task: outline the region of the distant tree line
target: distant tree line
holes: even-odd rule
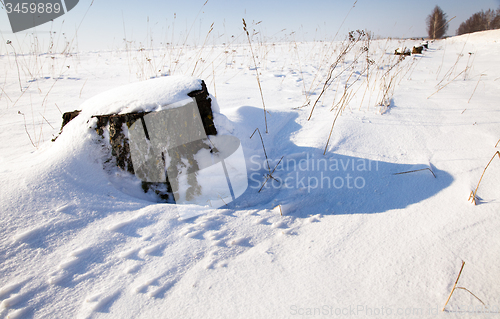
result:
[[[500,8],[496,10],[497,11],[490,9],[486,11],[483,10],[474,14],[468,19],[460,25],[456,32],[457,35],[459,35],[481,31],[500,29]],[[436,6],[426,20],[428,36],[431,39],[440,39],[444,36],[448,28],[448,24],[446,15],[440,7]]]
[[[490,9],[486,11],[481,11],[474,14],[468,19],[460,25],[456,32],[457,35],[487,30],[500,29],[500,9],[495,10]]]

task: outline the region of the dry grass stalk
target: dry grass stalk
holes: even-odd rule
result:
[[[282,208],[280,203],[279,205],[272,209],[280,208],[279,209],[281,217],[282,215],[283,217],[283,213]]]
[[[310,104],[310,102],[309,98],[313,91],[320,86],[321,82],[316,85],[314,89],[313,88],[314,85],[318,76],[321,72],[323,68],[324,65],[326,64],[336,38],[340,30],[344,24],[347,18],[357,3],[358,0],[355,0],[352,7],[350,9],[344,18],[335,35],[329,45],[327,49],[321,52],[322,56],[320,60],[322,62],[320,62],[314,77],[311,83],[310,88],[307,94],[306,95],[306,101],[302,106],[302,107],[306,106]]]
[[[445,308],[449,301],[453,293],[456,288],[456,286],[463,270],[465,263],[466,262],[462,261],[462,265],[456,280],[448,298],[442,310],[443,312],[445,309]]]
[[[2,95],[0,95],[0,100],[2,96],[4,93],[6,97],[12,102],[11,98],[10,98],[6,92],[5,92],[3,88],[0,88],[2,91]],[[4,84],[5,86],[6,81]]]
[[[336,104],[335,102],[336,102],[337,95],[339,91],[339,86],[340,88],[341,81],[339,81],[341,80],[337,81],[337,86],[335,90],[335,94],[333,99],[331,108],[329,109],[333,110],[335,108]]]
[[[332,124],[331,130],[329,134],[329,135],[324,151],[323,155],[325,155],[329,144],[329,140],[330,141],[333,130],[335,124],[337,119],[341,112],[340,113],[340,108],[339,110],[338,108],[337,113]]]
[[[306,89],[303,72],[302,69],[302,64],[300,60],[300,55],[296,41],[294,35],[294,46],[297,57],[299,67],[300,75],[301,73],[301,78],[303,86],[303,94],[306,95]],[[284,81],[284,78],[283,79]]]
[[[216,90],[216,86],[215,71],[214,66],[212,61],[212,74],[214,90],[214,95],[215,99],[217,97]]]
[[[208,2],[210,0],[206,0],[202,6],[201,7],[193,21],[192,25],[191,25],[189,30],[186,34],[186,36],[183,43],[178,52],[177,59],[176,57],[175,61],[179,61],[181,56],[182,56],[183,49],[185,48],[190,34],[197,20],[199,15],[202,11],[205,6]],[[176,70],[179,64],[180,63],[176,63],[174,68],[172,72],[172,74],[175,73]]]
[[[336,114],[334,118],[327,142],[324,151],[323,155],[325,155],[329,144],[335,123],[338,118],[349,104],[356,94],[360,88],[360,87],[354,92],[352,92],[351,88],[361,77],[367,69],[360,73],[358,77],[349,85],[349,81],[354,72],[352,71],[344,86],[344,92],[341,98],[337,104],[332,107],[331,112],[336,108]],[[333,103],[335,103],[335,96]]]
[[[86,79],[80,91],[79,98],[81,98],[82,92],[84,87],[88,80],[89,79]]]
[[[473,57],[472,62],[470,66],[469,65],[470,60],[471,56],[475,53],[469,52],[469,57],[467,61],[467,64],[465,69],[464,80],[467,80],[468,74],[470,71],[474,62],[476,54],[475,56],[474,54],[474,59]]]
[[[423,58],[418,58],[417,60],[417,56],[414,56],[411,63],[408,66],[406,71],[401,77],[398,83],[398,85],[402,82],[405,77],[407,79],[407,80],[411,80],[411,76],[416,68],[418,64],[422,59]],[[409,72],[410,73],[408,77],[407,78],[406,77],[406,76]]]
[[[266,134],[268,133],[267,118],[267,113],[264,100],[260,82],[259,73],[259,72],[253,51],[250,37],[245,20],[246,19],[241,19],[243,20],[244,30],[247,36],[254,64],[256,72],[256,77],[262,101],[264,112]]]
[[[344,85],[344,91],[342,96],[338,103],[334,106],[332,106],[331,111],[332,111],[340,105],[341,111],[342,112],[343,112],[354,96],[359,90],[361,86],[353,93],[351,89],[352,86],[360,80],[360,79],[366,71],[368,69],[364,69],[358,76],[354,81],[349,84],[349,82],[355,71],[353,70],[350,74]],[[335,100],[334,98],[334,102],[335,104]]]
[[[275,180],[273,176],[272,175],[281,162],[284,157],[283,155],[280,160],[276,165],[273,170],[273,171],[266,175],[266,179],[262,186],[259,190],[258,192],[260,192],[264,187],[269,179],[271,179]]]
[[[8,40],[7,43],[9,46],[10,44],[14,52],[15,58],[15,60],[17,68],[18,77],[19,85],[21,92],[23,91],[22,88],[20,76],[19,66],[18,62],[17,55],[16,51],[10,40]]]
[[[370,66],[375,64],[375,60],[370,59],[369,51],[370,45],[371,36],[368,32],[367,36],[366,45],[367,50],[366,51],[366,85],[365,89],[359,108],[360,111],[366,95],[366,93],[369,89],[370,83]]]
[[[329,142],[331,138],[334,127],[337,119],[338,119],[339,115],[341,115],[346,106],[352,98],[353,97],[352,92],[350,92],[348,97],[346,98],[343,97],[343,101],[341,105],[337,108],[336,114],[334,119],[332,125],[325,147],[323,155],[325,155],[328,148]]]
[[[219,199],[225,204],[226,207],[227,205],[227,204],[220,195],[218,195]]]
[[[426,98],[428,99],[437,93],[451,83],[459,76],[466,71],[464,69],[463,71],[458,74],[458,75],[446,84],[442,86],[435,92],[428,97]]]
[[[54,103],[56,107],[62,116],[63,113],[60,109],[56,103]]]
[[[486,304],[479,298],[473,293],[471,291],[464,287],[457,287],[454,289],[460,289],[464,290],[468,292],[473,296],[479,301],[487,308]]]
[[[468,101],[469,104],[470,102],[470,101],[472,98],[478,86],[480,81],[481,81],[481,77],[485,75],[483,74],[481,74],[479,79],[475,87],[471,96]]]
[[[445,40],[445,45],[443,53],[442,62],[437,71],[436,80],[439,78],[439,75],[441,71],[442,67],[444,63],[445,55],[446,57],[446,51],[447,43]]]
[[[220,60],[218,64],[216,65],[216,69],[217,69],[223,64],[225,64],[225,68],[227,68],[227,55],[230,51],[237,52],[234,50],[230,50],[231,45],[233,45],[241,36],[244,32],[243,32],[237,36],[234,37],[232,41],[228,42],[225,48],[225,50],[221,50],[219,54],[214,57],[213,61]],[[211,64],[207,64],[204,69],[199,73],[202,74],[207,71]],[[226,55],[226,59],[219,59],[224,53]],[[213,70],[213,65],[212,68]]]
[[[315,107],[323,95],[326,91],[337,78],[341,76],[344,71],[349,68],[346,68],[337,75],[333,77],[333,72],[345,57],[364,36],[366,35],[364,31],[357,30],[357,37],[354,36],[354,31],[350,32],[347,44],[343,47],[335,62],[330,65],[328,72],[321,91],[318,97],[313,105],[309,116],[307,120],[309,121],[311,118]],[[354,65],[364,51],[362,51],[353,61],[350,66]]]
[[[363,94],[359,108],[360,111],[363,104],[366,94],[366,93],[369,89],[369,85],[370,79],[369,80],[368,75],[367,73],[367,78],[365,90]]]
[[[460,53],[457,57],[457,59],[450,69],[449,69],[443,77],[441,81],[437,84],[437,86],[441,85],[442,82],[448,77],[448,81],[449,79],[450,78],[457,66],[459,61],[463,56],[463,52],[468,41],[470,34],[469,34],[464,44]],[[460,73],[460,74],[464,72],[465,70]]]
[[[394,94],[396,83],[397,76],[401,73],[403,69],[401,66],[401,62],[405,59],[405,55],[400,55],[395,63],[382,75],[381,80],[383,81],[381,85],[383,89],[382,90],[382,97],[378,105],[382,107],[380,110],[381,114],[385,113],[388,109],[391,103],[392,97]],[[396,68],[396,71],[391,74],[391,71]],[[377,96],[377,101],[379,96],[380,92]],[[387,79],[390,81],[387,84]]]
[[[465,263],[466,262],[462,261],[462,265],[456,280],[451,291],[449,296],[442,310],[443,311],[445,311],[446,306],[451,298],[452,294],[454,293],[455,289],[460,289],[464,290],[468,292],[479,301],[487,308],[487,307],[484,302],[469,290],[467,288],[463,287],[458,287],[456,286],[463,270]]]
[[[39,113],[40,115],[47,123],[52,129],[55,129],[50,123],[43,115],[44,114]]]
[[[208,32],[206,36],[203,44],[199,51],[195,60],[196,60],[196,62],[192,72],[191,76],[194,76],[195,71],[199,61],[201,60],[201,55],[203,51],[209,36],[212,33],[213,29],[214,23],[212,23]]]
[[[23,113],[19,111],[18,110],[18,114],[22,115],[24,120],[24,124],[25,130],[28,136],[30,141],[34,148],[35,147],[36,149],[36,146],[33,141],[29,133],[27,128],[26,121],[24,113]]]
[[[499,139],[495,146],[496,148],[500,142],[500,139]]]
[[[427,170],[429,170],[432,174],[434,177],[435,179],[436,177],[436,176],[430,168],[426,168],[422,169],[414,170],[402,172],[393,174],[394,175],[399,175],[411,173],[416,172]]]
[[[475,191],[471,191],[471,193],[469,197],[469,201],[472,201],[476,205],[477,205],[476,200],[477,197],[476,196],[479,186],[486,171],[489,166],[497,154],[500,160],[500,151],[497,151],[490,160],[483,171]],[[498,146],[498,143],[497,144]]]
[[[250,139],[254,136],[255,132],[258,132],[260,137],[264,153],[266,159],[266,163],[268,167],[269,172],[271,175],[270,165],[269,167],[269,162],[265,147],[262,136],[260,132],[259,128],[256,128],[250,137]]]

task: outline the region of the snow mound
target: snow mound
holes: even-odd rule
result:
[[[469,43],[476,43],[480,44],[495,43],[500,39],[500,29],[496,29],[498,30],[493,30],[481,31],[472,33],[464,34],[459,36],[451,37],[450,39],[457,42],[463,42],[465,41]]]
[[[81,105],[81,113],[65,126],[56,146],[57,154],[66,154],[72,157],[76,154],[81,154],[75,157],[84,158],[89,162],[102,162],[106,169],[109,181],[120,191],[134,197],[155,202],[159,200],[148,187],[147,191],[140,180],[127,167],[118,165],[119,160],[126,161],[130,159],[128,151],[119,152],[129,149],[129,131],[115,120],[115,127],[108,126],[103,130],[100,115],[122,115],[131,116],[135,113],[156,112],[183,106],[193,101],[192,94],[207,90],[202,80],[193,77],[183,76],[172,76],[144,81],[123,86],[102,93],[88,100]],[[224,135],[232,131],[232,124],[219,112],[219,108],[213,96],[209,95],[208,100],[208,105],[212,111],[210,115],[214,115],[214,121],[217,128]],[[117,163],[109,166],[105,163],[114,163],[115,159]],[[121,133],[115,133],[120,129],[125,130]],[[119,166],[123,170],[117,170],[115,166]],[[116,147],[115,143],[119,143],[119,148]],[[159,190],[154,190],[158,194]]]

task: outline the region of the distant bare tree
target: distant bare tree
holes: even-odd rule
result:
[[[485,12],[481,11],[474,14],[468,19],[460,25],[456,32],[457,35],[481,31],[496,29],[500,29],[500,9],[496,11],[496,12],[490,9]]]
[[[434,39],[438,39],[443,37],[447,31],[448,27],[446,19],[446,15],[438,5],[433,10],[431,14],[427,18],[427,29],[429,38]]]

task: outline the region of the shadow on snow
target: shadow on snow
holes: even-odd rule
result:
[[[294,121],[299,113],[292,112],[288,113],[273,113],[268,118],[269,134],[262,133],[271,169],[277,168],[259,193],[269,172],[260,141],[250,142],[248,136],[239,136],[242,142],[247,160],[249,186],[244,194],[227,206],[234,210],[253,208],[271,209],[281,204],[287,215],[302,217],[318,214],[359,214],[380,213],[395,209],[402,209],[432,197],[450,185],[453,180],[452,175],[425,164],[399,164],[331,153],[323,154],[323,150],[309,147],[299,147],[288,138],[302,127]],[[250,132],[256,126],[250,126],[249,121],[254,125],[262,120],[262,110],[254,107],[242,107],[239,111],[241,119],[247,119],[245,123],[235,123],[244,132]],[[282,162],[277,165],[281,156],[284,156]],[[416,171],[410,173],[394,175],[409,171]]]

